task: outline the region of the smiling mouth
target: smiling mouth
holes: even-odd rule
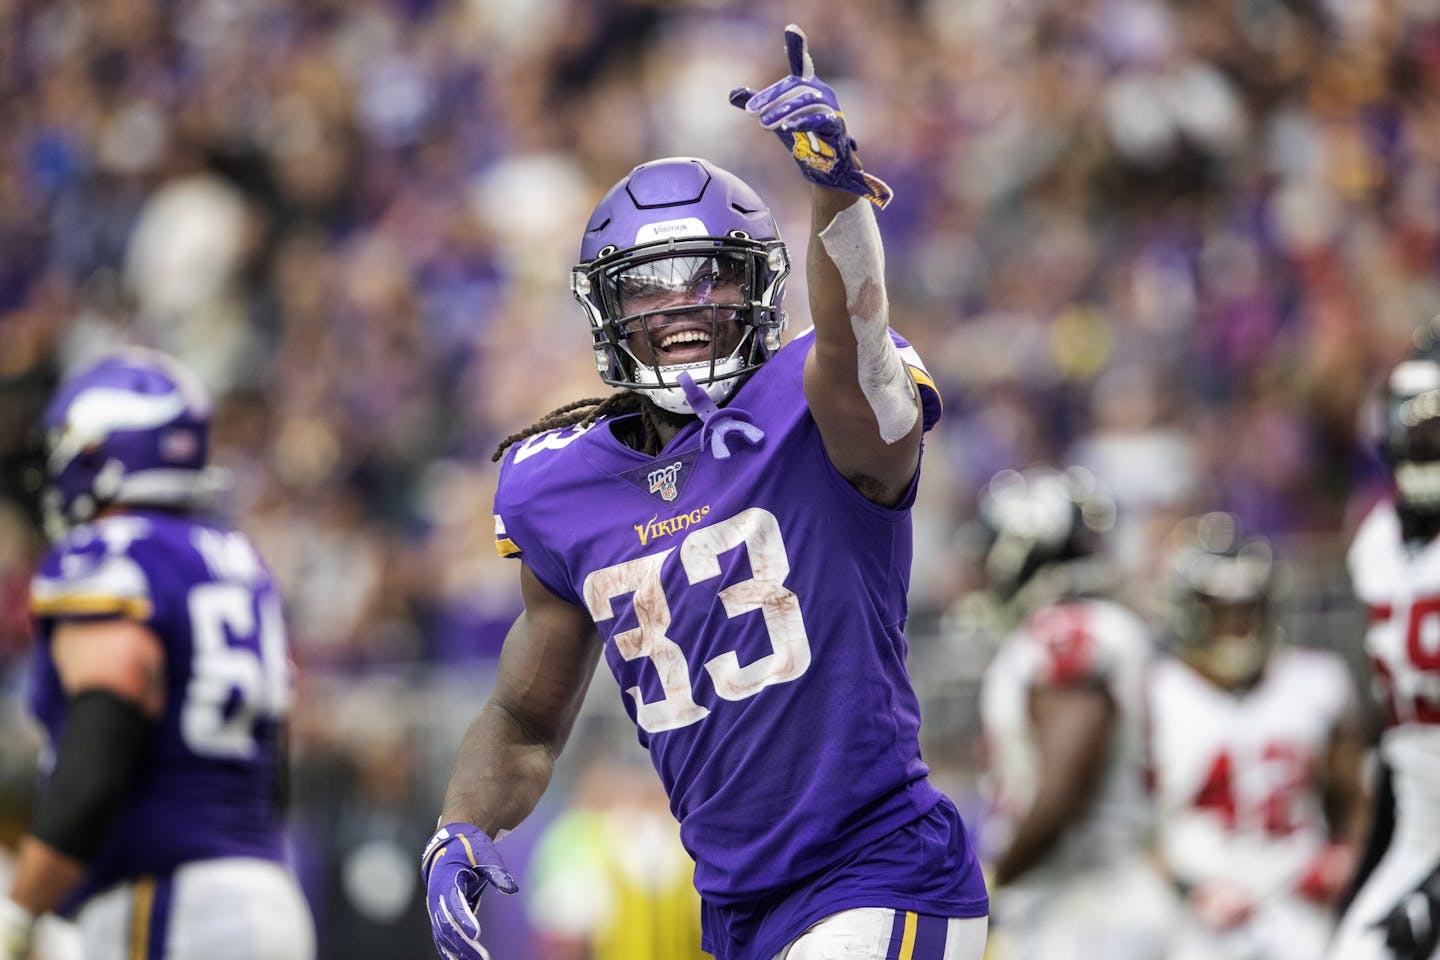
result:
[[[668,364],[691,362],[710,359],[712,339],[711,332],[707,329],[690,328],[665,333],[654,340],[656,359]]]

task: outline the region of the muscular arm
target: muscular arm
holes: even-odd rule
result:
[[[862,373],[875,379],[875,352],[863,350],[861,344],[888,335],[888,312],[878,234],[874,235],[873,269],[866,276],[842,276],[821,237],[842,212],[871,216],[868,210],[847,211],[854,204],[869,204],[854,194],[812,185],[812,227],[807,258],[807,274],[811,312],[814,325],[814,345],[806,361],[804,377],[806,395],[829,456],[842,475],[872,501],[891,506],[903,496],[918,466],[922,431],[918,391],[902,364],[899,368],[904,383],[893,382],[888,389],[893,402],[903,405],[906,394],[916,413],[908,432],[888,443],[882,435],[882,425],[872,401],[880,385],[872,385],[870,398],[862,386]],[[865,239],[848,230],[849,238],[865,249]]]
[[[159,717],[164,707],[164,652],[159,640],[145,625],[118,620],[89,623],[69,623],[59,626],[52,641],[52,656],[64,691],[69,698],[95,691],[106,691],[133,707],[149,721]],[[84,861],[62,851],[34,835],[22,838],[10,899],[35,915],[54,909],[82,881]],[[89,816],[103,820],[112,815],[117,793],[123,791],[134,768],[109,770],[109,783],[85,782],[84,787],[93,787],[93,798],[84,799]],[[71,747],[63,740],[56,767],[76,759],[65,754]],[[54,789],[54,783],[40,802],[45,805]],[[103,752],[104,744],[87,746]]]
[[[509,631],[500,659],[495,689],[464,735],[445,796],[440,823],[470,822],[494,837],[499,831],[513,829],[533,810],[551,779],[554,763],[569,736],[602,648],[587,612],[553,595],[524,567],[520,579],[525,610]]]
[[[1102,779],[1116,708],[1108,693],[1091,685],[1033,689],[1030,698],[1030,709],[1035,735],[1040,780],[1032,803],[1016,827],[1012,840],[993,868],[993,881],[998,885],[1008,884],[1035,866],[1052,849],[1066,828],[1087,809]]]
[[[1302,895],[1323,904],[1334,904],[1350,884],[1357,871],[1369,802],[1360,773],[1365,743],[1357,711],[1353,704],[1341,716],[1332,731],[1326,750],[1317,767],[1316,787],[1323,805],[1329,833],[1329,841],[1315,856],[1300,878],[1296,888]]]
[[[1362,768],[1366,745],[1364,730],[1357,710],[1351,709],[1342,716],[1331,736],[1324,762],[1323,793],[1326,813],[1332,840],[1359,844],[1364,838],[1369,815],[1369,802],[1362,776]]]
[[[69,697],[93,688],[108,690],[137,705],[143,714],[152,720],[160,718],[165,702],[165,658],[162,643],[148,627],[132,621],[66,622],[58,627],[52,641],[52,656],[64,691]]]

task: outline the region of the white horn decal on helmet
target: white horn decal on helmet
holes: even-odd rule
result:
[[[58,469],[82,451],[113,433],[154,428],[172,422],[187,410],[186,398],[178,391],[156,395],[144,395],[121,389],[105,387],[95,387],[76,396],[66,412],[64,431],[56,443],[50,459],[52,469]]]

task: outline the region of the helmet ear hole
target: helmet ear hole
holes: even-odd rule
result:
[[[614,244],[609,244],[602,247],[596,254],[596,259],[601,259],[609,256],[615,253],[618,249]]]
[[[118,460],[114,458],[107,458],[95,475],[92,484],[92,489],[96,498],[102,502],[106,502],[114,498],[118,493],[125,474],[124,465]]]
[[[726,236],[733,239],[748,240],[752,239],[746,231],[736,229],[728,232]]]

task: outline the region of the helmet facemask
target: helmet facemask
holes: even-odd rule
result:
[[[738,230],[725,237],[689,237],[641,244],[621,250],[605,248],[594,261],[575,267],[571,288],[590,320],[597,372],[605,383],[638,391],[664,410],[683,415],[692,412],[676,377],[687,372],[718,404],[732,393],[742,377],[762,364],[779,348],[786,317],[779,306],[790,265],[783,242],[753,240]]]
[[[786,317],[780,306],[791,265],[774,218],[764,200],[736,175],[698,158],[669,157],[639,165],[605,194],[594,210],[582,236],[579,263],[572,270],[572,291],[590,323],[596,368],[605,384],[632,389],[651,401],[656,409],[685,417],[693,414],[678,377],[686,373],[717,405],[727,399],[742,380],[779,350]]]
[[[1213,513],[1183,523],[1176,536],[1183,544],[1172,560],[1174,574],[1170,629],[1181,658],[1222,686],[1233,690],[1250,686],[1260,677],[1279,638],[1271,607],[1275,586],[1275,567],[1269,543],[1260,538],[1241,541],[1235,519],[1226,513]]]
[[[1229,601],[1198,595],[1191,599],[1191,616],[1195,619],[1190,628],[1197,640],[1183,647],[1180,654],[1186,661],[1229,689],[1251,685],[1263,670],[1274,647],[1268,606],[1263,599]]]
[[[1423,513],[1440,513],[1440,389],[1431,389],[1403,399],[1396,398],[1391,414],[1391,428],[1385,452],[1393,473],[1400,500],[1410,510]]]

